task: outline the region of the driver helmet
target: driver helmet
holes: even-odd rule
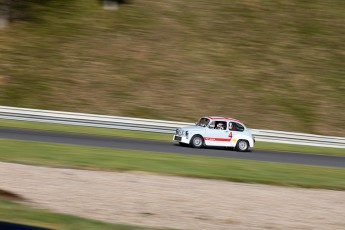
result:
[[[224,127],[222,123],[218,123],[217,125],[217,129],[224,129]]]

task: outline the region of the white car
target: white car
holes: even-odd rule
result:
[[[196,122],[194,126],[189,126],[176,129],[176,132],[173,138],[174,141],[179,143],[182,145],[189,145],[195,148],[200,148],[208,146],[227,147],[232,147],[241,152],[248,151],[248,149],[254,147],[255,140],[253,136],[243,123],[236,119],[216,116],[209,116],[200,118],[198,122]]]

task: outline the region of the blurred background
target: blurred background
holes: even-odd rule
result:
[[[194,121],[202,115],[219,115],[237,118],[252,128],[290,131],[341,136],[345,136],[345,17],[344,13],[345,1],[341,0],[289,0],[202,0],[194,1],[172,0],[167,1],[145,0],[120,1],[78,0],[0,0],[0,105],[113,115],[181,121]]]

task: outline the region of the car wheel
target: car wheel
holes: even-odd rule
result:
[[[202,137],[202,136],[197,135],[193,137],[191,141],[191,146],[194,148],[202,148],[204,145],[204,141]]]
[[[249,146],[248,141],[244,140],[239,140],[236,145],[236,149],[241,152],[244,152],[248,150]]]

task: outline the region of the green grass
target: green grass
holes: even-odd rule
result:
[[[191,122],[203,115],[220,115],[238,118],[251,128],[291,131],[340,136],[345,136],[345,77],[344,34],[340,31],[345,31],[344,14],[344,0],[312,1],[292,0],[288,1],[278,0],[212,0],[184,1],[134,1],[130,4],[123,4],[118,11],[104,11],[97,0],[80,0],[66,1],[50,0],[29,8],[29,17],[25,20],[18,20],[0,31],[0,104],[4,105],[55,110],[153,118]]]
[[[70,230],[92,230],[96,229],[103,230],[160,230],[157,228],[147,228],[127,225],[111,224],[99,221],[92,220],[75,216],[55,213],[46,210],[29,207],[29,206],[5,199],[2,199],[0,195],[0,221],[3,221],[13,223],[29,225],[51,229]]]
[[[10,127],[31,129],[44,130],[64,132],[68,132],[86,134],[123,137],[165,141],[172,141],[172,134],[136,131],[114,129],[100,128],[78,126],[54,124],[34,122],[19,121],[0,119],[0,126],[6,127]],[[254,152],[256,148],[257,149],[275,150],[282,151],[298,152],[319,154],[341,156],[345,156],[345,150],[340,148],[319,147],[299,145],[285,144],[272,143],[264,142],[256,142]]]
[[[212,157],[183,155],[168,153],[157,153],[141,151],[81,146],[23,141],[0,139],[0,161],[6,161],[30,164],[37,164],[54,166],[59,167],[68,167],[89,169],[112,170],[116,171],[121,170],[133,170],[192,177],[208,178],[249,183],[258,183],[288,186],[296,186],[310,188],[320,188],[345,190],[345,169],[332,167],[324,167],[279,163],[275,163]]]

